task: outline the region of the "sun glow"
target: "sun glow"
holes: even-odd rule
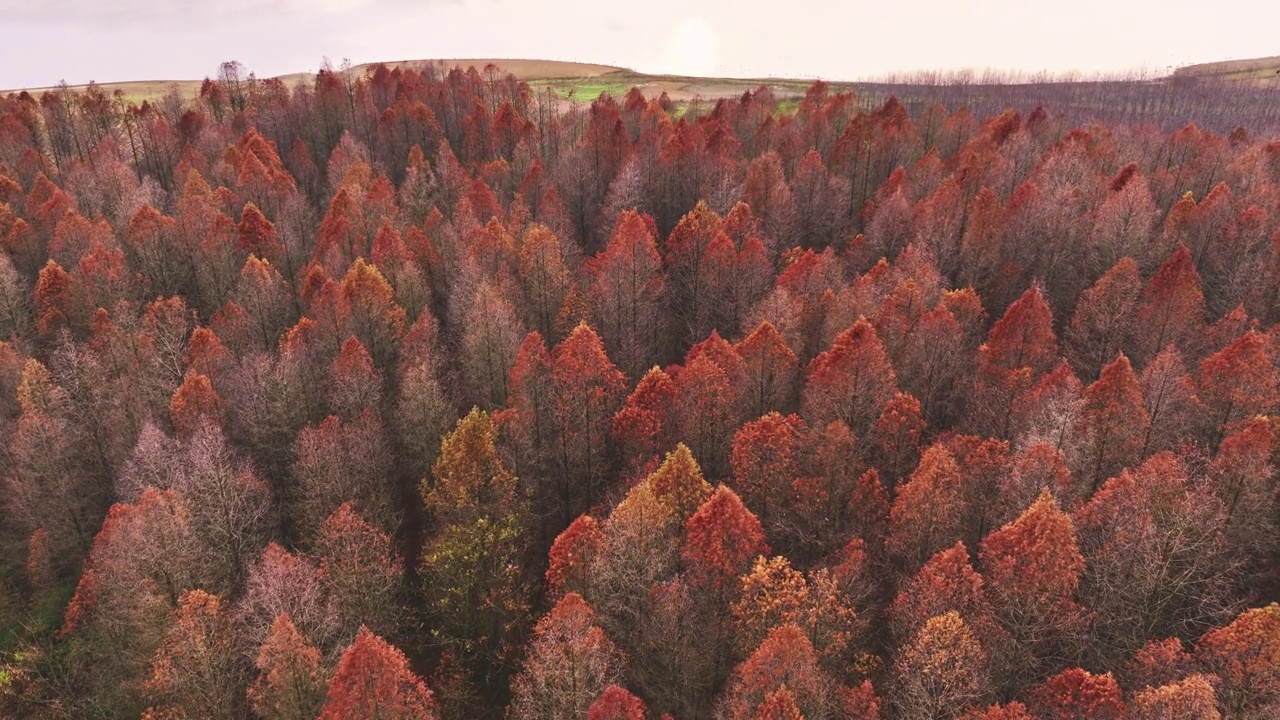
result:
[[[719,60],[719,39],[714,29],[701,19],[695,18],[684,18],[675,24],[667,37],[666,48],[666,60],[667,71],[680,74],[699,76],[713,75],[717,71]]]

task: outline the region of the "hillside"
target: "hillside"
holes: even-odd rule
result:
[[[1249,81],[1268,84],[1280,84],[1280,55],[1271,57],[1224,61],[1191,65],[1176,69],[1172,75],[1176,78],[1213,78],[1234,81]]]
[[[767,82],[785,94],[802,91],[809,80],[777,80],[705,78],[667,75],[652,75],[616,66],[553,60],[472,58],[385,61],[389,67],[435,64],[447,67],[474,67],[481,69],[492,64],[537,88],[550,87],[563,97],[589,101],[606,91],[619,96],[634,86],[655,96],[665,92],[675,101],[686,101],[698,96],[709,98],[735,96]],[[121,90],[127,99],[134,102],[158,99],[175,86],[183,97],[191,97],[198,93],[202,79],[182,80],[153,80],[97,83],[109,93]],[[275,76],[290,87],[300,81],[310,82],[315,73],[303,72]],[[0,95],[23,90],[37,94],[54,88],[48,86],[0,91]],[[359,76],[378,63],[366,63],[352,67]],[[85,85],[72,85],[71,89],[81,89]]]

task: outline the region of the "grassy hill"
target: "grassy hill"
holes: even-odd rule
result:
[[[1224,80],[1252,82],[1266,84],[1280,84],[1280,56],[1272,57],[1215,62],[1185,66],[1177,69],[1172,75],[1176,78],[1212,78]]]
[[[773,86],[782,97],[802,92],[809,80],[747,79],[709,78],[646,74],[627,68],[595,64],[548,60],[522,59],[461,58],[451,59],[387,61],[387,66],[437,64],[450,68],[455,66],[483,68],[492,63],[505,73],[511,73],[538,89],[549,87],[563,98],[589,102],[605,91],[619,96],[635,85],[654,97],[666,91],[673,100],[684,101],[698,96],[711,99],[738,94],[764,83]],[[98,83],[108,94],[120,89],[128,100],[138,102],[157,99],[175,87],[184,98],[194,96],[199,90],[202,80],[149,80],[121,82]],[[293,73],[277,77],[288,85],[312,80],[314,73]],[[354,66],[353,70],[361,74],[376,62]],[[23,88],[36,95],[53,87]],[[75,90],[84,86],[70,86]]]

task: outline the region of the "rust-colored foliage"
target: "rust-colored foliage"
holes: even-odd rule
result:
[[[1130,704],[1128,717],[1138,720],[1220,720],[1217,697],[1209,680],[1200,675],[1193,675],[1182,680],[1158,687],[1144,689],[1134,696]]]
[[[1053,720],[1122,720],[1125,716],[1126,709],[1120,688],[1110,674],[1095,675],[1081,669],[1076,668],[1066,670],[1050,678],[1029,693],[1028,700],[1031,708],[1037,717]]]
[[[613,418],[611,429],[631,472],[646,473],[655,468],[663,453],[673,446],[674,426],[675,421],[672,416],[676,387],[670,376],[660,368],[654,367],[644,375]]]
[[[1083,442],[1087,447],[1086,464],[1080,469],[1095,489],[1105,479],[1134,464],[1140,459],[1150,425],[1150,420],[1144,405],[1143,390],[1127,358],[1123,354],[1103,368],[1097,381],[1085,388],[1079,426]]]
[[[980,555],[983,569],[997,602],[1007,607],[1036,607],[1048,609],[1069,601],[1077,586],[1084,567],[1084,561],[1077,546],[1071,518],[1063,512],[1052,495],[1046,491],[1017,519],[983,539]]]
[[[1188,249],[1181,245],[1160,267],[1150,280],[1144,292],[1141,306],[1136,317],[1135,356],[1143,360],[1149,359],[1166,346],[1172,344],[1185,351],[1192,348],[1198,332],[1202,331],[1204,320],[1204,299],[1199,277]]]
[[[865,436],[884,407],[897,389],[897,381],[892,365],[874,328],[863,318],[836,337],[830,349],[818,355],[808,367],[802,405],[806,418],[814,425],[837,419],[844,421],[856,435]]]
[[[917,718],[954,717],[969,706],[982,704],[992,694],[987,656],[972,631],[958,613],[953,611],[930,618],[902,649],[894,667],[899,685],[895,703],[903,717]]]
[[[170,402],[170,412],[173,424],[180,437],[190,437],[203,423],[211,423],[217,425],[222,422],[223,410],[222,402],[207,376],[195,373],[188,373],[182,384],[174,393]]]
[[[786,343],[773,324],[765,320],[740,342],[735,345],[735,349],[743,361],[748,386],[742,391],[747,417],[757,417],[772,411],[783,411],[792,404],[795,391],[797,360],[796,355]]]
[[[696,579],[718,591],[727,588],[732,581],[747,568],[747,564],[755,557],[768,554],[768,548],[760,522],[743,504],[733,491],[722,485],[686,522],[686,538],[683,555]]]
[[[582,592],[589,582],[591,565],[603,548],[604,538],[599,522],[590,515],[581,515],[555,539],[550,550],[546,577],[549,596],[557,597],[567,592]]]
[[[285,250],[279,242],[276,227],[265,217],[257,206],[251,202],[244,207],[237,229],[237,246],[243,251],[264,258],[278,259]]]
[[[1011,429],[1011,415],[1007,412],[1010,402],[1052,368],[1057,358],[1057,346],[1052,313],[1039,286],[1034,284],[1020,298],[1010,305],[988,334],[987,340],[979,349],[976,396],[970,409],[975,426],[999,437],[1006,437]]]
[[[1244,420],[1255,415],[1265,415],[1273,411],[1280,402],[1280,393],[1277,389],[1277,372],[1273,364],[1268,345],[1263,336],[1256,331],[1250,330],[1201,363],[1197,397],[1204,410],[1207,426],[1207,439],[1215,446]]]
[[[790,512],[794,505],[792,488],[800,473],[798,456],[805,422],[796,415],[782,416],[774,411],[739,428],[733,438],[730,462],[733,472],[733,484],[749,507],[753,507],[767,525],[782,521]]]
[[[714,493],[713,487],[705,480],[700,467],[689,449],[681,443],[674,451],[668,453],[663,463],[645,482],[651,489],[658,502],[682,522],[686,522]]]
[[[523,669],[513,682],[512,689],[514,696],[510,710],[511,717],[521,720],[574,720],[587,714],[590,707],[608,687],[619,679],[622,660],[617,649],[601,628],[595,625],[595,614],[591,607],[576,593],[569,593],[562,598],[551,611],[538,622],[531,640]]]
[[[919,402],[910,394],[898,393],[888,401],[873,428],[872,436],[875,441],[879,468],[887,477],[895,479],[906,475],[918,463],[920,442],[926,427]]]
[[[1269,606],[1247,610],[1228,625],[1211,631],[1202,637],[1196,647],[1196,657],[1221,680],[1216,691],[1229,716],[1241,716],[1250,712],[1268,714],[1280,707],[1280,606],[1273,603]]]
[[[147,693],[161,706],[176,712],[181,716],[217,719],[242,717],[244,712],[241,690],[244,678],[228,611],[224,609],[220,598],[200,590],[189,590],[179,598],[173,624],[167,632],[153,660],[150,679],[146,683]]]
[[[438,716],[434,697],[423,681],[410,668],[407,659],[401,651],[362,627],[351,645],[344,651],[328,689],[320,720],[371,720],[387,718],[398,720],[435,720]]]
[[[937,553],[907,582],[889,608],[889,618],[896,635],[903,639],[910,638],[930,618],[954,610],[972,624],[985,618],[990,612],[983,588],[983,578],[971,567],[967,549],[959,541],[955,546]]]
[[[888,545],[892,552],[903,559],[911,570],[921,566],[931,556],[954,543],[963,536],[965,529],[964,523],[967,506],[960,469],[952,453],[941,444],[935,444],[924,451],[917,467],[905,484],[901,485],[890,511]]]
[[[587,714],[587,720],[645,720],[647,708],[641,700],[623,688],[617,685],[610,685],[588,709]]]
[[[821,717],[832,710],[834,702],[829,684],[817,664],[813,647],[803,631],[794,625],[784,624],[773,629],[748,658],[735,669],[728,688],[725,703],[728,716],[736,720],[752,720],[770,696],[785,688],[792,702],[803,718],[810,715]]]
[[[1130,336],[1134,329],[1134,313],[1141,288],[1138,265],[1128,257],[1122,258],[1090,288],[1082,293],[1068,327],[1065,340],[1067,354],[1079,374],[1086,378],[1094,378],[1102,367],[1114,357],[1120,349],[1126,347]]]
[[[325,684],[319,650],[312,646],[298,630],[287,613],[280,613],[273,623],[270,632],[259,649],[254,665],[260,674],[248,690],[249,701],[255,713],[270,720],[300,720],[318,715],[324,698]]]
[[[983,709],[973,709],[964,715],[960,720],[1038,720],[1032,716],[1023,704],[1015,701],[1004,705],[996,704]]]
[[[51,337],[60,329],[65,328],[70,319],[72,283],[71,277],[51,258],[40,271],[34,291],[34,302],[36,313],[36,328],[44,337]]]

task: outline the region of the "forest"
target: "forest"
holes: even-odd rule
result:
[[[786,111],[769,87],[712,102],[679,103],[639,91],[573,104],[491,68],[374,67],[364,74],[326,70],[295,87],[245,76],[230,63],[194,97],[134,104],[93,87],[0,97],[0,717],[177,720],[1254,720],[1280,717],[1280,139],[1249,103],[1216,103],[1201,84],[1193,106],[1133,93],[1122,118],[1089,116],[1060,86],[1004,88],[999,111],[951,101],[956,88],[874,100],[817,81]],[[1187,123],[1188,107],[1214,124]]]

